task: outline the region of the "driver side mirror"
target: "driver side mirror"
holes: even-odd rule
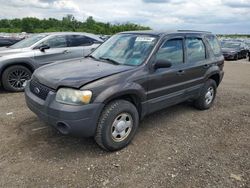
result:
[[[39,50],[43,52],[46,52],[44,51],[51,48],[47,45],[43,45],[39,47]]]
[[[155,70],[156,69],[163,68],[168,68],[172,66],[172,63],[166,60],[159,59],[158,61],[157,59],[154,65]]]

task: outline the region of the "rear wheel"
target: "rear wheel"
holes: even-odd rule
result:
[[[107,105],[104,109],[99,120],[99,121],[95,137],[97,144],[104,149],[109,151],[113,151],[121,149],[125,147],[130,143],[134,136],[138,127],[139,121],[139,117],[138,112],[136,108],[133,104],[128,101],[124,100],[115,100]]]
[[[216,95],[217,85],[215,81],[209,78],[203,87],[199,98],[194,101],[195,107],[201,110],[205,110],[210,108],[212,105],[214,101]]]
[[[23,87],[24,82],[30,79],[32,74],[30,70],[27,68],[23,66],[17,65],[9,67],[3,72],[2,79],[2,83],[5,90],[15,92],[19,92],[24,90],[24,85]]]

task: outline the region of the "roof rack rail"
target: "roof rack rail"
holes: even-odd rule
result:
[[[193,30],[176,30],[179,32],[197,32],[208,33],[212,33],[208,31],[203,31]]]

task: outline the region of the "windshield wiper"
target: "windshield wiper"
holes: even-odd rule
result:
[[[99,59],[108,61],[109,62],[110,62],[115,65],[120,65],[120,63],[112,59],[104,57],[99,57]]]

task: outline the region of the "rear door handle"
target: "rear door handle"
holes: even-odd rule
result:
[[[181,75],[185,74],[185,71],[183,70],[179,70],[177,73],[177,75]]]

